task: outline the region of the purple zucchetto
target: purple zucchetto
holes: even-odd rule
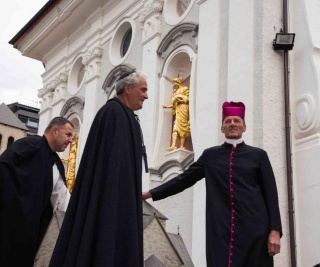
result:
[[[245,117],[245,107],[244,103],[240,102],[234,102],[230,101],[232,102],[224,102],[222,106],[222,120],[229,116],[237,116],[243,119],[244,121]]]

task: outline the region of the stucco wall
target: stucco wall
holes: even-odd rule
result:
[[[8,142],[8,138],[11,137],[15,140],[14,141],[26,136],[26,135],[25,131],[9,126],[1,124],[0,125],[0,133],[2,136],[0,146],[0,154],[2,154],[7,148]]]
[[[221,120],[221,105],[225,100],[244,101],[247,108],[246,118],[247,132],[243,135],[246,143],[265,149],[268,153],[277,180],[280,208],[283,226],[283,232],[281,253],[275,257],[275,266],[287,267],[291,265],[290,258],[285,139],[284,104],[283,51],[273,51],[272,43],[276,33],[282,30],[282,0],[256,1],[232,1],[194,0],[188,12],[178,24],[168,23],[165,18],[166,8],[163,1],[143,1],[110,1],[111,4],[98,10],[94,10],[84,23],[82,19],[77,31],[70,33],[42,57],[47,68],[43,76],[44,87],[43,106],[41,111],[39,135],[52,117],[57,115],[71,97],[82,97],[85,101],[79,141],[81,154],[92,120],[97,111],[108,99],[102,88],[105,78],[116,65],[111,59],[110,50],[114,34],[121,21],[130,20],[134,25],[134,37],[129,53],[123,61],[134,65],[149,75],[149,98],[144,105],[144,109],[138,112],[145,137],[149,159],[155,169],[164,162],[165,156],[159,156],[159,143],[158,132],[168,130],[171,125],[163,125],[164,117],[161,105],[165,103],[163,91],[174,68],[165,73],[169,77],[164,77],[162,72],[166,63],[157,52],[160,43],[174,27],[185,22],[200,24],[195,38],[197,46],[195,53],[190,47],[184,51],[190,58],[190,62],[184,65],[192,75],[190,101],[192,136],[195,161],[205,148],[223,143],[224,137],[220,132]],[[319,139],[319,45],[320,41],[319,4],[317,0],[303,1],[294,0],[290,3],[290,31],[297,33],[294,49],[289,52],[290,60],[290,111],[292,126],[293,169],[295,206],[295,215],[298,266],[310,266],[320,262],[319,254],[316,249],[320,246],[320,234],[316,223],[320,221],[318,194],[320,186],[318,177]],[[170,219],[172,231],[176,228],[183,212],[188,214],[181,231],[190,231],[186,236],[186,244],[192,255],[195,266],[205,266],[205,186],[203,180],[188,191],[160,205],[169,210],[170,216],[160,208]],[[79,88],[74,91],[69,82],[75,64],[79,58],[85,63],[87,73],[91,72]],[[36,28],[23,38],[21,49],[28,48],[34,36],[34,42],[41,43]],[[152,16],[151,27],[154,31],[145,41],[146,20]],[[143,187],[145,191],[150,185],[150,174],[143,174]],[[43,31],[42,34],[46,41],[54,43],[55,39]],[[60,99],[51,102],[57,89],[61,90]],[[141,21],[140,13],[145,12],[150,16]],[[171,53],[179,53],[179,44],[175,43],[176,49]],[[61,8],[66,8],[69,1],[65,0]],[[96,48],[102,53],[93,54]],[[48,21],[55,16],[49,15]],[[78,18],[73,18],[76,23]],[[172,169],[172,174],[177,171]]]

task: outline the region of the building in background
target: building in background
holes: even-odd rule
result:
[[[275,257],[275,266],[312,266],[320,262],[320,229],[318,225],[320,218],[320,184],[318,165],[320,154],[320,88],[319,84],[320,70],[319,50],[320,46],[320,6],[317,0],[292,0],[288,9],[288,1],[192,0],[66,0],[56,1],[50,0],[9,42],[26,56],[42,62],[46,69],[42,76],[44,85],[37,95],[42,99],[40,111],[39,134],[43,133],[45,127],[54,116],[63,116],[72,121],[79,139],[77,161],[81,156],[91,123],[98,109],[110,98],[114,96],[113,85],[118,73],[118,66],[123,63],[131,63],[148,75],[149,99],[139,113],[149,159],[150,173],[143,176],[144,190],[161,184],[183,171],[208,147],[222,143],[223,137],[220,132],[221,122],[221,106],[224,101],[243,101],[247,106],[245,142],[263,148],[268,152],[277,180],[283,226],[282,248],[280,254]],[[202,181],[179,195],[154,203],[155,207],[171,219],[166,225],[168,232],[175,232],[179,224],[181,235],[196,267],[205,267],[205,185]],[[173,120],[171,109],[162,109],[162,105],[169,105],[173,91],[172,80],[178,76],[189,89],[189,115],[192,146],[188,149],[166,150],[170,146]],[[285,30],[295,33],[296,37],[293,50],[289,52],[275,51],[272,45],[276,34]],[[70,151],[65,151],[61,157],[67,157]]]
[[[165,216],[146,201],[143,201],[143,229],[144,249],[145,267],[157,267],[155,266],[163,267],[167,266],[174,267],[178,267],[182,266],[187,267],[194,267],[192,260],[189,254],[182,237],[179,232],[179,226],[176,230],[176,233],[170,233],[166,231],[166,226],[168,218]]]
[[[18,118],[8,107],[6,104],[2,103],[1,105],[0,103],[0,154],[2,154],[7,148],[9,146],[15,141],[27,135],[28,129]]]
[[[25,124],[25,125],[28,129],[27,135],[33,135],[37,134],[38,130],[39,120],[39,109],[37,108],[32,107],[15,102],[11,104],[7,105],[12,112],[18,117],[21,122]]]

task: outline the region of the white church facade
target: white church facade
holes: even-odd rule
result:
[[[46,68],[42,75],[43,85],[38,94],[41,99],[39,134],[43,133],[48,122],[55,116],[63,116],[72,121],[78,136],[77,165],[80,159],[93,118],[101,106],[115,94],[113,88],[119,64],[130,63],[147,75],[149,99],[145,101],[143,109],[138,112],[147,150],[150,172],[143,175],[143,191],[147,190],[173,178],[199,157],[204,149],[222,143],[224,138],[220,131],[221,123],[221,106],[224,101],[243,101],[246,105],[246,120],[247,130],[243,137],[247,144],[262,148],[267,151],[276,176],[283,228],[281,253],[275,256],[275,267],[313,266],[320,262],[320,175],[318,169],[320,154],[320,16],[320,2],[316,0],[247,0],[62,0],[56,1],[50,0],[9,42],[24,55],[42,62]],[[180,194],[151,204],[169,218],[166,227],[167,232],[176,233],[178,228],[196,267],[205,267],[205,184],[204,180]],[[172,110],[162,108],[170,103],[172,92],[172,79],[180,77],[189,88],[189,109],[191,136],[191,144],[187,149],[167,150],[171,143],[172,120]],[[282,32],[296,33],[293,51],[273,50],[273,44],[276,34]],[[61,157],[68,157],[68,150]]]

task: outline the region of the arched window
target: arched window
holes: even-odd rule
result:
[[[124,62],[128,55],[133,44],[133,40],[135,35],[135,23],[133,20],[129,19],[124,19],[126,20],[121,21],[114,33],[113,38],[112,36],[111,43],[109,49],[109,58],[112,64],[116,66]]]
[[[7,148],[14,142],[14,139],[11,135],[8,139]]]
[[[131,43],[132,35],[132,28],[128,29],[123,38],[121,48],[120,54],[121,52],[121,57],[124,57],[129,49]]]
[[[177,25],[187,16],[191,9],[195,0],[170,0],[166,1],[165,0],[163,15],[164,13],[164,18],[166,22],[170,25]]]
[[[191,0],[178,0],[176,4],[176,10],[177,14],[179,17],[183,15],[187,9],[190,4]]]
[[[78,89],[81,85],[84,77],[85,71],[85,65],[82,64],[78,73],[77,79],[77,83]]]

